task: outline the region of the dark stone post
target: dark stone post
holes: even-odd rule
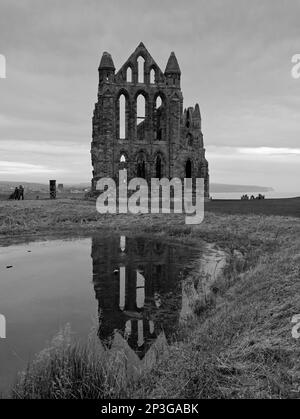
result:
[[[56,199],[56,180],[51,180],[49,181],[50,193],[50,199]]]

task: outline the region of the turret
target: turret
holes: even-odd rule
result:
[[[165,75],[167,79],[167,84],[171,86],[173,85],[176,87],[180,87],[180,85],[181,71],[176,57],[174,52],[171,52],[171,54],[168,60],[167,65],[165,71]]]
[[[197,128],[201,130],[201,114],[199,105],[198,102],[195,106],[193,116],[193,120],[195,128]]]
[[[104,52],[102,56],[98,70],[99,72],[99,83],[112,82],[114,81],[115,69],[115,67],[111,56],[108,52]]]

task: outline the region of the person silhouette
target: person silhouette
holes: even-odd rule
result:
[[[19,191],[18,187],[16,187],[13,194],[13,198],[14,200],[18,200],[19,198]]]
[[[20,199],[24,200],[24,187],[21,185],[20,185],[18,190],[19,192],[18,200],[19,199],[20,201]]]

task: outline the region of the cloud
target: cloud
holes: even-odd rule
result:
[[[300,157],[300,149],[294,148],[280,148],[264,147],[250,148],[244,147],[246,148],[238,148],[237,151],[241,154],[253,155],[268,156],[288,156],[299,155]]]
[[[89,148],[89,144],[81,144],[77,142],[73,142],[69,141],[65,142],[59,142],[55,140],[50,142],[38,141],[26,140],[28,141],[20,140],[2,140],[0,143],[0,153],[12,153],[16,151],[18,155],[26,153],[33,155],[37,154],[42,155],[46,155],[42,158],[44,158],[50,155],[58,156],[64,158],[64,156],[68,157],[77,156],[81,157],[84,155],[89,157],[90,152]]]
[[[55,171],[57,170],[48,168],[42,165],[31,164],[18,162],[6,161],[0,161],[0,174],[3,175],[21,175],[23,176],[29,174],[39,174],[52,173],[57,172]]]
[[[222,177],[223,182],[233,182],[235,177],[244,183],[253,182],[248,178],[256,171],[263,184],[266,175],[263,170],[267,168],[278,185],[292,184],[293,173],[297,174],[298,154],[300,126],[300,82],[291,78],[291,57],[299,51],[299,24],[300,2],[296,0],[285,2],[281,0],[253,0],[249,9],[249,0],[190,0],[184,3],[180,0],[113,0],[109,2],[100,0],[83,0],[40,2],[33,0],[1,0],[0,53],[7,57],[7,78],[0,81],[0,157],[2,161],[23,163],[47,170],[56,170],[63,177],[62,182],[90,178],[92,171],[89,152],[92,133],[91,124],[94,103],[97,98],[97,69],[103,50],[109,50],[118,69],[142,40],[163,71],[170,53],[175,50],[182,72],[182,86],[185,108],[199,102],[201,108],[204,137],[210,163],[212,179]],[[31,172],[31,176],[39,180],[42,173]],[[9,174],[1,166],[0,173],[2,178]],[[280,165],[280,171],[275,168],[276,163]],[[247,170],[248,161],[251,172]]]
[[[247,161],[254,160],[263,162],[274,161],[281,161],[286,164],[292,164],[295,162],[299,163],[300,153],[300,148],[286,148],[264,147],[225,147],[213,146],[207,148],[207,154],[210,160],[216,159],[231,160]]]

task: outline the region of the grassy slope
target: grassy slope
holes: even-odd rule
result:
[[[169,355],[150,377],[146,376],[137,393],[144,397],[171,397],[188,398],[193,397],[215,398],[238,398],[242,397],[261,398],[285,398],[300,397],[300,343],[291,337],[291,318],[300,312],[299,282],[300,272],[300,242],[299,238],[294,243],[279,233],[274,247],[270,244],[270,250],[263,253],[251,267],[243,273],[237,273],[234,268],[227,278],[229,282],[227,286],[223,284],[219,287],[224,290],[216,308],[206,313],[192,332],[187,335],[185,341],[174,346]],[[272,223],[270,219],[268,223],[272,230]],[[299,236],[299,224],[297,230]]]
[[[217,305],[202,313],[198,322],[191,324],[183,334],[183,339],[171,347],[168,356],[164,358],[154,371],[141,379],[137,386],[128,387],[126,397],[222,397],[226,398],[241,397],[300,397],[300,343],[291,336],[291,318],[300,312],[299,280],[300,276],[300,220],[296,218],[252,215],[231,215],[208,213],[202,225],[192,227],[184,225],[183,216],[159,216],[143,215],[101,216],[95,212],[93,203],[75,201],[39,202],[34,201],[13,205],[6,203],[0,205],[0,237],[3,243],[8,243],[9,237],[37,233],[43,236],[52,231],[70,231],[87,232],[101,226],[107,226],[117,229],[150,233],[194,244],[201,238],[226,248],[231,255],[225,277],[215,286],[218,292]],[[244,255],[242,259],[234,250],[238,250]]]
[[[215,235],[217,241],[231,250],[232,257],[225,276],[226,279],[215,285],[219,290],[219,297],[217,306],[201,316],[198,324],[192,326],[186,335],[185,339],[172,347],[168,355],[151,375],[147,375],[132,394],[136,397],[218,398],[238,398],[242,397],[263,398],[300,398],[300,349],[299,342],[291,337],[291,319],[296,314],[300,314],[299,280],[300,276],[300,221],[296,219],[277,217],[220,215],[208,217],[207,221],[190,233],[190,237],[201,236],[203,232]],[[234,249],[240,249],[245,257],[244,261],[234,254]]]

